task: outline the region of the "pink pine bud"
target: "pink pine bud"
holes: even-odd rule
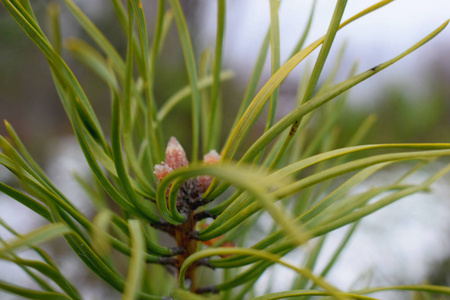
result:
[[[217,152],[216,150],[211,150],[210,152],[205,155],[204,156],[204,162],[207,164],[218,164],[220,160],[221,157],[220,156]]]
[[[212,181],[212,177],[207,175],[197,176],[197,180],[199,188],[199,189],[202,193],[206,191]],[[217,152],[216,150],[211,150],[210,152],[205,155],[204,156],[204,163],[207,164],[218,164],[220,160],[220,156]]]
[[[202,176],[198,176],[197,179],[199,190],[202,193],[204,193],[207,189],[211,183],[212,182],[212,178],[211,176],[203,175]]]
[[[175,169],[188,165],[188,162],[185,151],[175,137],[171,137],[167,146],[165,154],[165,163],[174,170]]]
[[[164,162],[160,162],[162,163],[160,164],[155,165],[154,170],[154,172],[159,181],[160,181],[169,173],[174,170],[169,166],[169,165]]]

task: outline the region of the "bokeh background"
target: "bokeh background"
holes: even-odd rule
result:
[[[450,179],[448,175],[433,187],[433,194],[420,194],[403,200],[368,218],[363,224],[331,276],[333,282],[347,289],[357,282],[371,282],[389,284],[429,282],[450,285]],[[359,122],[371,114],[377,114],[378,121],[365,142],[373,143],[408,142],[449,142],[450,136],[450,28],[446,28],[442,34],[403,60],[351,90],[343,115],[337,123],[343,136],[350,135]],[[8,14],[4,8],[0,6],[0,120],[7,119],[15,128],[31,152],[57,182],[60,187],[89,214],[90,205],[71,177],[74,171],[85,175],[88,171],[73,139],[71,127],[56,94],[45,58]],[[344,80],[354,62],[358,60],[360,72],[394,57],[440,25],[450,17],[450,0],[398,0],[339,32],[321,80],[325,80],[341,47],[345,43],[346,50],[337,80]],[[262,0],[229,0],[224,55],[224,69],[235,71],[235,78],[222,84],[223,110],[226,117],[224,128],[229,128],[244,92],[246,83],[269,24],[269,3]],[[173,25],[157,67],[155,91],[158,102],[162,102],[188,83],[175,25]],[[208,0],[187,0],[182,2],[198,57],[204,48],[214,48],[216,2]],[[313,1],[283,0],[280,9],[282,62],[286,60],[306,24]],[[125,37],[107,0],[76,0],[78,4],[121,52],[125,54]],[[64,56],[84,88],[102,122],[108,127],[110,107],[109,94],[105,85],[88,70],[75,61],[66,51]],[[0,217],[22,232],[39,225],[40,220],[35,220],[10,199],[0,195]],[[172,121],[164,125],[166,133],[177,137],[184,146],[189,143],[190,114],[186,113],[189,107],[188,102],[170,116]],[[311,42],[325,33],[336,1],[318,0],[311,32],[306,43]],[[304,67],[304,62],[286,80],[281,89],[279,102],[278,117],[282,116],[292,108],[300,75]],[[105,292],[84,275],[86,270],[77,266],[76,258],[68,259],[61,255],[59,262],[86,286],[86,299],[101,299]],[[75,36],[92,42],[62,4],[62,28],[64,37]],[[367,0],[349,0],[344,19],[376,2]],[[41,23],[45,28],[48,0],[31,1]],[[150,33],[152,31],[156,1],[144,1]],[[13,273],[2,262],[0,270],[0,278],[7,280],[20,280],[20,272]],[[270,77],[270,64],[267,60],[261,84]],[[0,180],[12,182],[5,169],[0,169]],[[4,126],[0,124],[0,134],[7,134]],[[112,298],[119,296],[108,290]],[[392,299],[401,299],[395,293]],[[284,288],[281,281],[277,288]]]

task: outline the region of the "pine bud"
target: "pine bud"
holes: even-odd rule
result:
[[[198,187],[199,185],[199,189],[203,194],[207,189],[212,181],[212,177],[207,175],[197,176]],[[210,152],[205,155],[204,156],[204,163],[207,164],[218,164],[220,160],[220,156],[217,152],[216,150],[211,150]]]
[[[181,145],[175,137],[171,137],[167,146],[165,154],[165,162],[168,166],[174,170],[175,169],[188,165],[188,161],[184,150]]]
[[[218,164],[220,160],[221,157],[220,156],[217,152],[216,150],[211,150],[210,152],[205,155],[204,156],[204,162],[207,164]]]
[[[154,169],[154,173],[160,182],[168,173],[169,173],[174,170],[169,166],[169,165],[164,162],[160,162],[162,163],[160,164],[155,165]]]

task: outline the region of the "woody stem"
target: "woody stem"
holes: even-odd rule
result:
[[[175,234],[175,239],[178,246],[185,250],[184,252],[178,255],[178,263],[179,261],[178,270],[186,259],[197,251],[197,242],[192,236],[192,232],[195,228],[196,220],[194,219],[194,215],[191,210],[188,215],[185,223],[176,227]],[[195,270],[197,266],[196,264],[192,264],[188,269],[185,274],[185,279],[191,281],[191,291],[195,291]]]

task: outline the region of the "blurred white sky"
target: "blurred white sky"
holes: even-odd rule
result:
[[[333,49],[335,54],[343,41],[347,41],[347,50],[344,61],[347,65],[342,72],[347,73],[353,61],[358,60],[360,64],[359,71],[368,69],[397,55],[418,41],[450,18],[450,0],[396,0],[386,6],[351,24],[339,32]],[[247,0],[245,1],[227,1],[228,5],[225,50],[224,55],[225,63],[235,69],[247,78],[250,74],[265,33],[269,25],[269,1],[259,0]],[[431,42],[402,61],[372,78],[361,87],[354,88],[353,96],[372,94],[375,88],[392,81],[409,82],[417,89],[421,88],[420,79],[425,77],[423,67],[438,55],[444,56],[450,45],[450,27]],[[286,60],[298,39],[306,23],[312,4],[313,0],[283,0],[280,7],[281,53],[282,61]],[[307,43],[313,41],[325,33],[335,5],[336,1],[318,0],[312,28]],[[208,39],[204,43],[213,48],[216,28],[216,1],[205,1],[203,8],[199,15],[207,17],[199,35]],[[344,20],[377,2],[373,0],[349,0],[343,19]],[[331,59],[326,68],[331,66]]]

